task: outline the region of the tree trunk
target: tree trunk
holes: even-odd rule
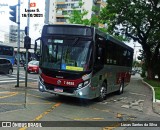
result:
[[[155,77],[153,70],[151,66],[148,66],[147,73],[147,78],[150,79],[154,79]]]
[[[160,82],[160,72],[158,75],[158,79]]]

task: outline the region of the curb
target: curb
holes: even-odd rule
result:
[[[155,96],[155,92],[153,87],[142,79],[142,82],[151,88],[153,94],[151,95],[153,95],[152,98],[152,102],[155,103],[156,101]]]
[[[145,85],[149,86],[152,91],[152,96],[153,94],[152,99],[152,103],[153,101],[152,105],[154,112],[160,115],[160,113],[156,111],[156,104],[159,103],[160,103],[160,100],[156,99],[155,98],[155,92],[154,87],[153,87],[142,79],[142,83],[147,84]]]

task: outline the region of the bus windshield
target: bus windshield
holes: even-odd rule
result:
[[[52,69],[64,70],[69,71],[85,71],[89,69],[89,61],[91,54],[91,41],[77,38],[73,39],[59,39],[47,38],[49,39],[45,39],[44,42],[45,43],[42,52],[43,53],[42,58],[42,63],[41,67]]]

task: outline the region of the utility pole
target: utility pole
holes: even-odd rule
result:
[[[28,63],[28,50],[30,47],[30,45],[29,46],[25,45],[27,43],[25,42],[30,43],[31,41],[31,40],[29,36],[29,29],[30,21],[30,17],[28,17],[27,18],[27,27],[25,29],[26,36],[24,41],[24,45],[26,49],[26,65],[25,78],[25,107],[26,107],[27,93],[27,83],[28,77],[27,73]],[[28,10],[30,10],[30,4],[30,0],[28,0]],[[28,12],[29,16],[30,16],[30,11]]]
[[[18,23],[17,21],[18,27],[18,37],[17,50],[17,85],[14,87],[19,87],[19,72],[20,58],[20,53],[19,55],[20,51],[20,6],[21,0],[18,0]]]

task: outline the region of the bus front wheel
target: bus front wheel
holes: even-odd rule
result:
[[[99,95],[98,99],[97,97],[98,101],[102,101],[106,99],[107,95],[107,88],[105,83],[103,83],[100,88]]]
[[[119,95],[123,93],[124,87],[124,83],[121,83],[118,91],[117,92]]]

